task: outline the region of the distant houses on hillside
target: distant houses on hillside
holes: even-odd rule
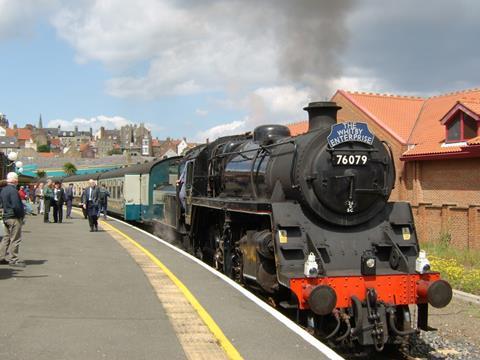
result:
[[[72,130],[62,129],[60,125],[53,128],[44,128],[41,116],[36,126],[29,124],[22,128],[15,126],[11,127],[6,116],[0,113],[0,152],[8,153],[12,151],[19,152],[20,157],[37,158],[101,158],[109,155],[120,154],[131,156],[137,156],[163,158],[182,154],[185,149],[196,146],[196,144],[187,142],[186,138],[180,139],[167,138],[163,140],[152,138],[151,131],[142,124],[132,124],[123,126],[119,129],[107,129],[103,126],[94,134],[91,127],[88,131],[80,131],[77,126]]]

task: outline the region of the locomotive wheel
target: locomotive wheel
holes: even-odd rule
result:
[[[206,237],[206,241],[202,244],[202,257],[203,261],[213,266],[218,270],[222,270],[223,262],[223,253],[220,249],[221,239],[221,234],[219,228],[214,224],[209,226],[208,232]]]

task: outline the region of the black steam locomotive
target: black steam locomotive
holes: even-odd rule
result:
[[[378,352],[388,343],[397,343],[413,332],[409,305],[414,304],[418,307],[418,328],[427,330],[428,304],[442,308],[451,301],[452,287],[438,273],[430,271],[428,261],[420,250],[409,203],[388,201],[395,179],[395,166],[389,146],[374,135],[365,123],[337,123],[336,115],[339,108],[334,102],[314,102],[304,109],[309,112],[309,131],[301,136],[291,137],[288,127],[278,125],[259,126],[252,133],[225,137],[193,149],[182,160],[183,172],[180,196],[184,202],[182,210],[165,207],[165,213],[176,213],[176,217],[164,215],[184,235],[184,245],[229,276],[261,292],[275,301],[276,305],[294,312],[298,321],[321,337],[337,343],[374,347]]]

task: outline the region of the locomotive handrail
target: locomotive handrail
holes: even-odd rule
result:
[[[360,149],[337,149],[339,150],[329,147],[331,146],[327,146],[327,147],[326,151],[329,152],[337,151],[342,152],[378,152],[378,149],[364,149],[358,150]]]
[[[253,172],[255,165],[255,163],[257,159],[259,154],[262,150],[260,150],[256,152],[254,157],[252,163],[250,171],[250,179],[251,183],[252,191],[254,198],[257,198],[258,194],[257,195],[256,182],[254,179]]]
[[[392,247],[396,249],[403,263],[405,272],[409,272],[411,271],[409,266],[407,258],[406,258],[404,253],[401,250],[399,246],[393,239],[391,236],[390,232],[391,230],[390,229],[386,229],[385,228],[384,233],[386,236],[390,241],[392,245]]]
[[[388,190],[385,186],[384,188],[378,189],[354,189],[355,193],[363,193],[378,194],[386,196],[388,194]]]
[[[258,145],[258,147],[256,148],[250,149],[234,152],[224,153],[216,155],[208,159],[210,161],[215,158],[226,157],[224,156],[235,155],[239,155],[250,152],[258,151],[259,149],[263,149],[265,150],[278,146],[290,143],[296,143],[292,140],[287,140],[289,141],[285,141],[272,144],[263,146],[264,145]]]
[[[321,254],[316,245],[311,238],[308,232],[306,232],[307,245],[308,253],[313,252],[315,255],[316,260],[318,259],[319,263],[320,262],[318,270],[319,274],[325,274],[326,272],[326,265],[323,259]]]
[[[297,142],[293,142],[294,146],[294,150],[290,172],[290,179],[292,188],[295,189],[299,187],[299,185],[295,183],[295,179],[294,172],[296,167],[297,159]]]
[[[384,144],[384,145],[389,151],[391,159],[393,171],[393,177],[394,181],[393,182],[392,189],[396,188],[395,187],[396,175],[396,169],[394,159],[393,151],[390,144],[388,142],[384,141],[381,142]]]

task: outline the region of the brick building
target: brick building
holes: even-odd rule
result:
[[[453,243],[459,246],[480,248],[480,90],[475,89],[426,98],[365,93],[357,93],[338,90],[332,99],[342,107],[338,114],[339,121],[359,121],[368,123],[370,129],[380,138],[387,141],[391,145],[396,163],[396,186],[391,195],[391,200],[409,201],[413,207],[420,239],[424,241],[436,240],[443,235],[451,236]],[[293,135],[307,131],[307,121],[290,125]]]

